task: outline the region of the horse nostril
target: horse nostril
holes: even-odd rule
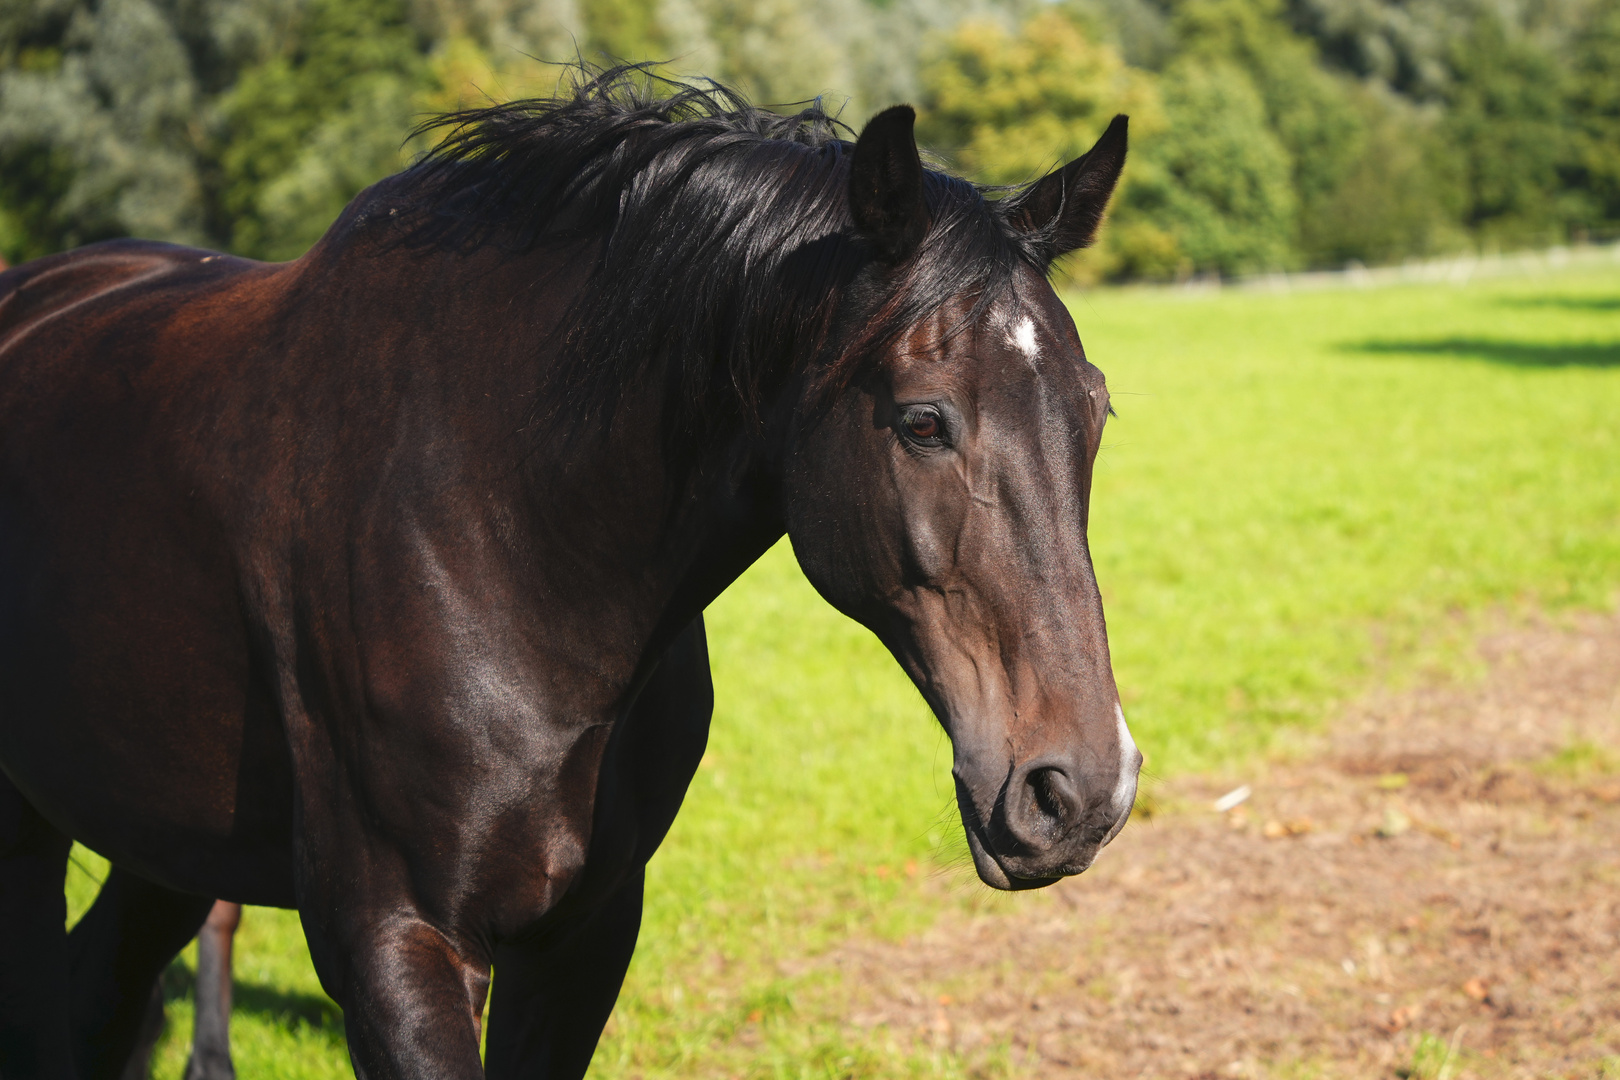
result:
[[[1079,794],[1072,779],[1062,768],[1048,766],[1032,769],[1025,776],[1019,813],[1010,817],[1009,824],[1020,840],[1033,847],[1043,848],[1058,842],[1068,830],[1080,807]]]

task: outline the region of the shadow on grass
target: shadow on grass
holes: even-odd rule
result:
[[[284,1025],[299,1021],[320,1029],[342,1036],[344,1031],[342,1013],[338,1006],[328,998],[320,995],[289,993],[259,984],[237,983],[233,989],[233,1012],[246,1012],[255,1013]]]
[[[343,1037],[344,1031],[341,1008],[324,995],[288,992],[266,985],[237,980],[233,982],[232,996],[233,1014],[252,1013],[284,1026],[300,1023]],[[195,973],[184,963],[176,961],[163,973],[162,984],[164,999],[168,1002],[191,997],[195,992]]]
[[[1504,306],[1542,308],[1549,307],[1583,311],[1620,311],[1620,297],[1546,295],[1542,296],[1505,298],[1500,301]]]
[[[1430,356],[1443,358],[1480,360],[1514,367],[1535,368],[1586,367],[1595,368],[1620,367],[1620,342],[1540,343],[1457,337],[1426,341],[1377,340],[1344,344],[1344,350],[1366,354],[1394,356]]]

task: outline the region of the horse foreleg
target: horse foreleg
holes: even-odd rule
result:
[[[135,1045],[121,1075],[121,1080],[149,1080],[151,1058],[164,1029],[166,1017],[161,983],[160,979],[154,983],[147,1008],[139,1026]]]
[[[0,773],[0,1076],[10,1080],[71,1080],[75,1076],[70,1042],[68,969],[65,926],[66,912],[63,888],[70,841],[44,821]]]
[[[488,987],[488,962],[472,958],[449,937],[410,910],[397,908],[383,912],[331,911],[318,918],[307,908],[300,913],[321,984],[342,1008],[351,1061],[360,1080],[482,1080],[484,1075],[479,1054],[479,1023]]]
[[[497,944],[486,1057],[490,1077],[583,1077],[619,992],[640,932],[645,871],[637,868],[581,927],[560,942],[508,940]],[[625,722],[617,767],[621,792],[632,793],[622,808],[635,817],[636,861],[643,866],[670,827],[704,750],[714,700],[703,623],[699,617],[676,639],[649,678]]]
[[[486,1051],[486,1067],[489,1078],[541,1077],[558,1080],[583,1077],[616,1000],[635,947],[642,914],[644,873],[638,871],[582,926],[558,944],[512,941],[497,945]]]
[[[235,1072],[230,1053],[229,1031],[232,991],[232,956],[233,938],[241,919],[241,905],[221,900],[214,904],[198,937],[198,952],[196,994],[196,1020],[192,1053],[184,1073],[185,1080],[234,1080]]]
[[[158,977],[183,946],[196,934],[212,905],[211,899],[173,892],[114,866],[93,905],[68,936],[73,1050],[80,1080],[119,1080],[134,1054]]]

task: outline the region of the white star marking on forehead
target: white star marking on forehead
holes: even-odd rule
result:
[[[1034,322],[1026,316],[1019,319],[1009,332],[1007,338],[1008,344],[1020,352],[1031,365],[1038,365],[1039,353]]]

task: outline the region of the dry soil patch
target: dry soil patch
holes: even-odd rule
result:
[[[895,943],[852,941],[827,958],[860,993],[849,1005],[848,1024],[924,1048],[951,1047],[987,1065],[999,1054],[1039,1076],[1620,1077],[1620,617],[1505,633],[1485,643],[1490,672],[1483,683],[1377,697],[1351,710],[1314,756],[1247,777],[1191,777],[1165,784],[1157,793],[1164,810],[1130,825],[1092,871],[1015,914],[948,916],[916,939]],[[1236,811],[1216,813],[1212,801],[1242,780],[1254,794]]]

